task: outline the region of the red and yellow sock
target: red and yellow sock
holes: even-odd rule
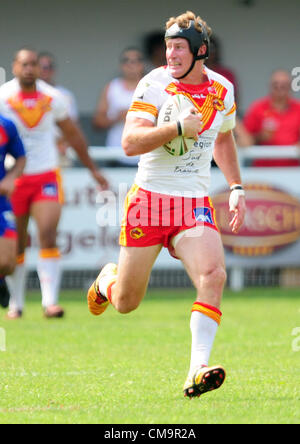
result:
[[[25,253],[23,253],[18,255],[17,254],[16,263],[18,265],[23,265],[25,262]]]
[[[116,279],[115,279],[108,285],[107,290],[107,299],[108,299],[110,303],[112,303],[111,299],[112,295],[111,292],[112,294],[112,286],[116,283]]]
[[[191,310],[192,312],[197,311],[209,317],[215,321],[219,325],[221,321],[222,312],[218,309],[215,307],[205,303],[195,301],[193,305]]]
[[[37,270],[40,282],[42,295],[42,304],[44,308],[45,308],[51,305],[56,305],[58,300],[58,296],[60,283],[61,273],[60,260],[61,256],[58,248],[54,247],[54,248],[41,249],[39,254],[39,258],[37,266]]]
[[[61,256],[59,249],[55,247],[56,248],[41,249],[39,254],[41,259],[55,259],[56,257],[58,260]]]

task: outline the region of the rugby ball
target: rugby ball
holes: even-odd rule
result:
[[[172,121],[177,121],[180,117],[184,117],[184,114],[189,112],[189,109],[194,108],[193,104],[185,95],[181,94],[177,94],[169,97],[163,105],[159,113],[158,117],[157,126],[162,126],[171,122]],[[193,146],[195,142],[194,138],[189,138],[182,136],[178,136],[167,143],[163,146],[166,151],[171,155],[176,156],[180,156],[188,152]]]

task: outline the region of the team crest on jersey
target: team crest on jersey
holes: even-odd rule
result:
[[[137,227],[136,227],[130,230],[130,236],[134,239],[139,239],[144,236],[145,236],[145,234],[141,228]]]
[[[46,113],[48,113],[51,109],[51,105],[52,99],[51,97],[39,92],[37,92],[34,96],[29,98],[20,93],[8,99],[7,102],[11,108],[19,117],[22,121],[25,126],[29,128],[33,128],[37,126],[40,122]]]
[[[194,208],[193,210],[195,218],[197,222],[202,222],[207,223],[214,224],[213,218],[212,216],[212,212],[211,208],[207,207],[201,207],[199,208]]]
[[[215,99],[214,98],[212,102],[213,108],[217,111],[222,111],[226,108],[225,107],[223,100],[217,97]]]

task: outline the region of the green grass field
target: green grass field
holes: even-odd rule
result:
[[[46,320],[41,316],[40,297],[38,293],[31,293],[28,298],[25,315],[22,320],[8,321],[4,319],[4,312],[0,312],[0,327],[6,331],[6,351],[0,351],[0,423],[51,423],[155,424],[268,423],[300,423],[300,350],[300,341],[291,332],[300,325],[300,290],[248,289],[236,295],[226,290],[222,306],[223,318],[216,340],[210,364],[223,364],[227,371],[227,380],[220,389],[189,401],[182,396],[182,386],[187,374],[190,352],[190,339],[189,322],[194,293],[189,290],[150,291],[138,310],[128,315],[120,315],[111,306],[102,317],[96,318],[90,315],[85,304],[85,292],[70,291],[62,293],[61,302],[68,312],[64,320]]]

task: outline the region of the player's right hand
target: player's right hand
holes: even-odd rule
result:
[[[201,131],[203,123],[202,120],[202,114],[198,112],[197,108],[192,107],[186,110],[184,110],[182,114],[181,112],[180,119],[181,125],[183,128],[183,135],[186,137],[194,138],[196,142],[198,139],[198,135]]]

